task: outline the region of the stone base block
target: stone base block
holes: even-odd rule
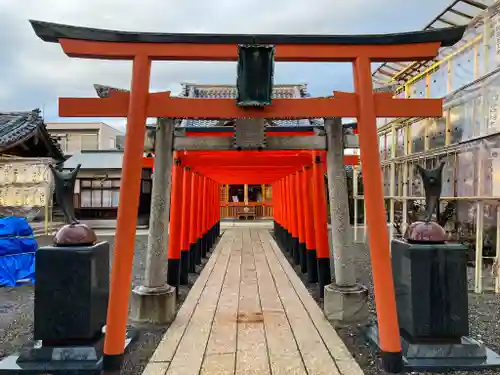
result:
[[[169,285],[162,286],[164,287],[150,288],[143,286],[139,286],[133,289],[132,293],[131,310],[131,318],[133,321],[157,324],[163,324],[172,322],[175,318],[176,314],[176,288]]]
[[[27,344],[22,347],[20,353],[5,357],[0,362],[0,375],[17,375],[21,374],[30,375],[48,374],[59,375],[98,375],[102,374],[102,370],[104,339],[105,333],[91,342],[87,342],[83,344],[74,343],[73,345],[57,346],[44,345],[42,341],[38,340]],[[124,352],[126,354],[130,348],[130,344],[138,337],[138,331],[129,328],[126,333],[125,347]]]
[[[326,318],[332,322],[335,327],[342,327],[360,323],[364,323],[368,320],[369,312],[367,300],[368,300],[368,291],[366,287],[362,285],[356,285],[352,287],[342,287],[332,284],[325,286],[324,295],[324,311]]]
[[[469,372],[475,374],[488,369],[492,370],[500,368],[500,355],[487,348],[483,343],[468,337],[462,337],[459,341],[447,342],[440,340],[440,342],[411,342],[401,336],[402,357],[403,361],[404,373],[422,372],[445,373],[457,371]],[[377,323],[364,328],[363,332],[369,342],[375,350],[381,350],[380,344],[379,333]]]

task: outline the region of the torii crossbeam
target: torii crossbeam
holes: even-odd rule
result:
[[[44,41],[59,43],[68,56],[83,58],[133,60],[131,92],[114,92],[107,98],[60,98],[59,115],[71,117],[127,117],[127,125],[115,246],[118,250],[114,254],[103,364],[104,371],[117,371],[122,361],[128,312],[129,289],[134,248],[135,218],[137,213],[146,118],[150,117],[215,119],[220,118],[264,118],[268,119],[338,117],[357,117],[358,130],[365,189],[366,210],[383,368],[390,372],[399,372],[402,366],[402,356],[391,267],[385,208],[383,200],[382,179],[377,141],[376,117],[437,117],[442,115],[442,101],[438,99],[394,99],[389,93],[373,93],[371,70],[371,62],[428,60],[436,56],[440,47],[453,45],[462,38],[465,27],[386,35],[340,36],[290,35],[229,35],[138,33],[94,29],[31,21],[36,34]],[[195,61],[237,61],[238,47],[242,44],[275,45],[275,60],[301,62],[352,62],[354,70],[355,93],[336,93],[330,98],[298,99],[275,99],[269,107],[254,109],[236,107],[235,101],[223,99],[196,99],[172,98],[168,92],[149,93],[151,65],[152,60]]]

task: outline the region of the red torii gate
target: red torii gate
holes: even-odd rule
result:
[[[230,35],[135,33],[93,29],[31,21],[36,34],[44,41],[59,43],[69,57],[128,60],[133,60],[131,92],[112,92],[109,98],[61,98],[59,102],[59,116],[78,117],[127,117],[127,124],[115,248],[120,249],[114,254],[103,364],[103,370],[115,371],[121,367],[128,311],[129,289],[134,248],[135,220],[131,219],[137,214],[146,117],[223,119],[257,118],[278,119],[286,118],[357,117],[358,130],[365,187],[366,210],[383,366],[386,371],[399,371],[402,365],[400,340],[392,278],[388,237],[382,187],[382,178],[377,141],[376,117],[436,117],[442,115],[442,101],[438,99],[393,99],[391,93],[374,93],[372,87],[371,62],[427,60],[436,57],[439,47],[453,45],[462,38],[465,28],[459,27],[428,31],[387,35],[345,36]],[[169,92],[149,93],[151,60],[237,61],[239,44],[255,44],[276,45],[275,60],[301,62],[353,62],[355,93],[335,93],[333,98],[295,99],[275,99],[270,107],[256,109],[238,108],[233,100],[221,99],[200,100],[171,97]],[[288,216],[291,230],[302,226],[294,219],[291,193],[300,191],[298,178],[287,177],[277,182],[278,201],[283,203],[277,217],[283,224]],[[180,165],[174,164],[172,194],[177,197],[182,188],[179,179]],[[315,214],[321,214],[324,199],[315,189],[313,203]],[[171,226],[171,242],[178,243],[180,236]],[[204,179],[204,192],[214,184]],[[172,208],[171,215],[183,209],[176,204]],[[206,229],[208,223],[200,223],[201,232]],[[274,173],[269,179],[284,177]],[[321,157],[315,154],[315,161],[321,163]],[[316,237],[317,241],[325,241],[323,237]],[[204,172],[216,173],[214,168]],[[251,175],[256,177],[254,168]]]

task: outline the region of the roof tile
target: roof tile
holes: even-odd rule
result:
[[[20,142],[27,140],[36,134],[37,134],[47,139],[52,149],[53,157],[59,159],[63,159],[63,153],[55,140],[47,133],[45,125],[39,109],[36,109],[31,111],[15,112],[0,112],[0,152],[6,152]]]
[[[194,84],[184,84],[181,96],[190,98],[209,99],[237,99],[237,90],[236,86],[202,86]],[[304,98],[308,96],[306,86],[297,84],[298,85],[277,85],[273,87],[272,99],[283,99]],[[185,119],[181,123],[180,127],[210,127],[217,126],[218,120]],[[274,126],[284,126],[288,127],[311,126],[311,121],[307,119],[290,119],[288,120],[277,120],[273,121]]]

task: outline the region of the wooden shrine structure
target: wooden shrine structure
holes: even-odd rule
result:
[[[402,357],[382,188],[382,178],[377,140],[376,117],[437,117],[442,115],[442,101],[438,99],[395,99],[391,93],[373,91],[371,64],[375,62],[428,60],[436,56],[440,47],[452,45],[462,38],[464,27],[386,35],[336,36],[294,35],[227,35],[142,33],[92,29],[34,21],[30,21],[36,33],[45,42],[59,43],[69,57],[133,61],[131,91],[127,92],[112,92],[108,98],[59,98],[59,115],[65,117],[127,117],[127,126],[115,245],[111,278],[111,285],[102,370],[111,372],[119,370],[123,360],[128,312],[136,223],[143,156],[143,144],[147,117],[173,118],[238,119],[329,118],[348,117],[357,118],[365,194],[366,211],[383,370],[398,373],[402,367]],[[235,150],[229,137],[209,136],[190,137],[188,133],[173,136],[173,161],[171,194],[168,284],[178,285],[181,254],[194,249],[188,245],[213,233],[220,218],[218,191],[220,184],[243,183],[268,183],[274,186],[276,206],[274,217],[276,224],[286,236],[304,239],[310,251],[315,248],[321,287],[322,269],[328,267],[328,240],[323,172],[327,147],[325,136],[317,133],[304,134],[298,130],[285,136],[268,136],[266,146],[259,150]],[[349,62],[353,64],[355,93],[335,92],[331,98],[277,99],[262,106],[241,106],[230,99],[193,99],[172,97],[169,92],[149,93],[151,62],[155,60],[186,61],[237,61],[241,45],[258,45],[275,48],[274,59],[281,62]],[[306,180],[312,187],[307,195]],[[232,172],[236,165],[239,171],[237,175]],[[197,192],[196,202],[190,199]]]

